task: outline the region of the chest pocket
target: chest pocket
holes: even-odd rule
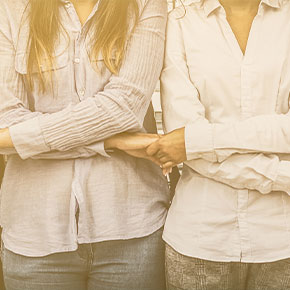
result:
[[[37,67],[33,68],[32,75],[33,89],[28,93],[29,97],[29,103],[33,110],[48,113],[56,112],[66,107],[71,102],[72,90],[72,79],[68,52],[64,52],[53,58],[53,66],[46,65],[45,62],[40,67],[46,82],[46,87],[44,91],[42,90],[38,76],[38,71]],[[16,52],[15,61],[15,69],[17,73],[21,74],[26,85],[26,89],[28,90],[27,79],[27,54],[24,52]]]

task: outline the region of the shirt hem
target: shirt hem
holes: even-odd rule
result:
[[[164,217],[161,222],[157,223],[157,225],[149,230],[143,233],[133,233],[130,235],[123,235],[108,237],[91,239],[85,240],[87,239],[78,239],[74,245],[71,245],[66,247],[62,247],[45,251],[39,251],[38,253],[31,251],[21,250],[16,246],[10,245],[14,243],[9,243],[9,240],[5,239],[5,236],[3,232],[2,237],[3,243],[5,248],[14,253],[17,254],[24,256],[31,257],[42,257],[50,255],[59,253],[76,251],[78,249],[78,245],[81,244],[85,244],[101,242],[109,241],[124,240],[128,240],[138,238],[142,238],[150,235],[154,233],[160,229],[164,226],[165,218],[166,217]]]
[[[149,231],[141,234],[138,234],[136,233],[129,237],[125,235],[120,236],[113,238],[108,238],[110,237],[104,238],[100,238],[92,239],[88,240],[79,238],[78,240],[78,244],[93,243],[109,241],[120,240],[126,240],[140,238],[146,237],[154,233],[163,227],[165,221],[162,222],[155,227]]]
[[[189,251],[185,249],[180,245],[179,244],[174,242],[167,236],[163,234],[163,240],[171,247],[176,251],[182,255],[189,257],[216,262],[232,262],[253,263],[266,263],[275,262],[286,259],[290,258],[290,249],[288,253],[279,253],[275,258],[273,257],[263,257],[265,258],[257,257],[253,257],[255,256],[245,258],[241,258],[237,256],[236,257],[230,256],[218,256],[212,255],[206,252],[199,248],[192,249],[192,251]]]

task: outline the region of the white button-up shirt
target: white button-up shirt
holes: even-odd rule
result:
[[[170,14],[168,24],[165,62],[161,80],[162,106],[163,106],[165,131],[169,132],[177,128],[185,127],[185,137],[187,156],[182,176],[166,222],[164,237],[165,241],[182,254],[216,261],[268,262],[290,257],[290,175],[290,123],[289,108],[290,74],[290,1],[276,0],[262,0],[252,25],[245,54],[242,53],[238,43],[226,19],[226,12],[217,0],[195,1],[183,8],[179,7]]]
[[[109,158],[96,153],[104,153],[103,140],[120,132],[142,130],[144,117],[162,67],[164,48],[165,29],[167,16],[167,2],[163,0],[138,0],[140,14],[135,30],[131,32],[126,45],[125,56],[119,73],[114,75],[108,70],[101,54],[96,57],[89,58],[90,36],[93,32],[89,27],[90,21],[99,9],[96,4],[85,24],[81,25],[76,11],[72,2],[61,0],[59,10],[60,18],[66,33],[60,33],[55,47],[53,68],[44,63],[42,67],[44,77],[51,75],[53,86],[49,86],[45,92],[38,90],[38,80],[33,77],[33,90],[29,91],[25,82],[27,71],[27,45],[29,30],[27,0],[1,0],[0,5],[0,128],[8,127],[16,150],[0,150],[0,153],[9,153],[0,195],[0,223],[3,228],[2,238],[6,248],[16,253],[27,256],[43,256],[54,253],[77,250],[78,244],[143,237],[152,233],[163,226],[166,217],[169,198],[167,183],[159,167],[148,160],[134,158],[117,151],[111,153]]]

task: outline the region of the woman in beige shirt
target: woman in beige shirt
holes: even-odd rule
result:
[[[88,0],[76,1],[54,0],[2,0],[0,4],[0,129],[0,152],[9,155],[1,190],[0,222],[3,229],[2,238],[3,242],[2,253],[4,277],[7,290],[22,289],[34,290],[45,289],[59,290],[106,289],[127,290],[164,289],[164,254],[161,234],[169,201],[167,182],[158,166],[147,160],[137,159],[118,150],[106,152],[104,148],[135,149],[127,153],[140,156],[143,147],[158,139],[157,135],[149,135],[144,138],[141,132],[132,138],[118,133],[144,131],[143,121],[162,66],[167,10],[167,0]]]
[[[159,158],[165,169],[184,161],[183,173],[178,185],[166,222],[163,237],[167,244],[166,261],[168,290],[183,289],[189,290],[198,289],[246,289],[250,290],[265,289],[290,289],[290,129],[289,106],[290,84],[290,0],[192,0],[186,6],[177,8],[169,15],[164,68],[161,78],[162,103],[165,131],[170,132],[147,149],[148,154]]]

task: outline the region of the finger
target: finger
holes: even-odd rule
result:
[[[163,153],[159,150],[154,156],[154,157],[159,159],[166,156],[167,155],[163,155],[165,154]]]
[[[153,143],[147,147],[146,151],[147,155],[152,156],[156,154],[159,150],[159,142],[157,141]]]
[[[162,167],[162,163],[157,159],[152,157],[149,157],[148,159],[160,167]]]
[[[168,162],[173,160],[168,156],[165,156],[159,159],[159,161],[163,164],[167,163]]]
[[[162,169],[162,174],[167,177],[168,177],[168,170],[166,169]]]
[[[163,175],[166,176],[171,173],[172,173],[172,168],[167,168],[169,169],[163,169],[162,172],[163,170]]]
[[[164,176],[167,176],[165,177],[169,178],[170,170],[171,169],[163,169],[162,171]]]
[[[170,161],[165,163],[162,165],[163,170],[164,169],[169,169],[175,166],[176,164],[174,162]]]

